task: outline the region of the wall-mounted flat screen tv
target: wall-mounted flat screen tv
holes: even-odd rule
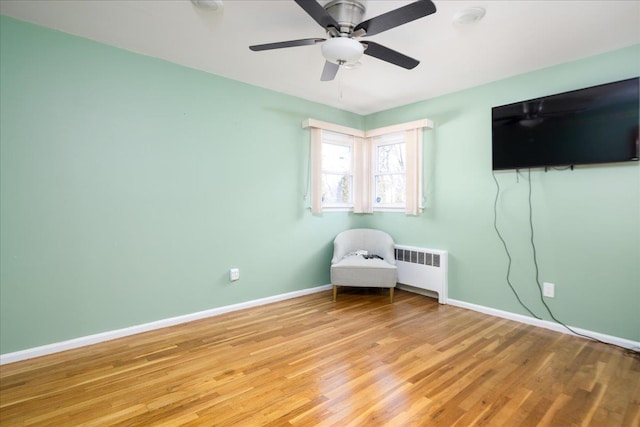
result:
[[[493,170],[500,170],[567,166],[635,161],[640,157],[639,136],[640,95],[639,77],[496,107],[492,108],[492,148]]]

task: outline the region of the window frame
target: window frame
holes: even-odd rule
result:
[[[405,214],[414,216],[419,215],[423,212],[424,195],[423,190],[423,132],[434,128],[433,122],[427,118],[383,127],[365,131],[315,119],[309,118],[302,121],[302,129],[309,129],[310,141],[307,191],[303,196],[304,201],[310,195],[310,209],[312,214],[321,215],[323,211],[330,211],[334,210],[351,211],[357,214],[364,214],[382,211],[400,212],[403,206],[391,207],[374,206],[372,198],[374,190],[372,170],[372,142],[375,137],[401,132],[405,134],[405,179],[406,191],[404,207]],[[325,132],[334,132],[351,137],[353,142],[352,157],[353,162],[351,188],[352,203],[325,205],[322,200],[323,193],[322,164],[322,146]]]
[[[331,130],[324,130],[321,143],[322,147],[326,144],[349,147],[351,157],[350,168],[348,172],[349,180],[349,189],[350,201],[346,203],[326,202],[322,199],[322,208],[327,210],[338,211],[352,211],[354,207],[354,179],[355,181],[354,172],[355,159],[354,146],[354,139],[351,135]],[[342,171],[334,171],[326,169],[321,158],[321,164],[320,173],[323,178],[325,174],[330,175],[338,175],[345,173]]]
[[[373,211],[403,211],[406,207],[406,186],[407,182],[406,151],[406,141],[404,136],[404,132],[392,132],[394,133],[382,134],[371,139],[372,148],[371,153],[371,198]],[[376,201],[377,191],[377,182],[376,177],[385,175],[387,176],[400,175],[404,178],[404,190],[405,196],[403,203],[384,203]],[[404,168],[402,172],[380,172],[379,167],[378,147],[386,145],[403,145],[405,155]]]

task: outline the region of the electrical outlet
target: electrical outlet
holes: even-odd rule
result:
[[[236,281],[240,279],[240,273],[238,268],[231,268],[229,274],[230,280],[232,281]]]
[[[555,286],[553,283],[545,282],[543,284],[543,295],[546,297],[554,298],[555,294]]]

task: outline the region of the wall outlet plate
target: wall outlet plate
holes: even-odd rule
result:
[[[240,273],[238,268],[231,268],[229,273],[229,277],[231,281],[234,281],[239,280],[240,276]]]
[[[545,282],[543,284],[543,296],[553,298],[555,295],[555,286],[553,283]]]

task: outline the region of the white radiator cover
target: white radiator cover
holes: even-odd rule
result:
[[[448,260],[448,252],[446,251],[402,245],[395,245],[395,256],[397,265],[398,283],[438,293],[438,302],[441,304],[447,304],[447,282]]]

